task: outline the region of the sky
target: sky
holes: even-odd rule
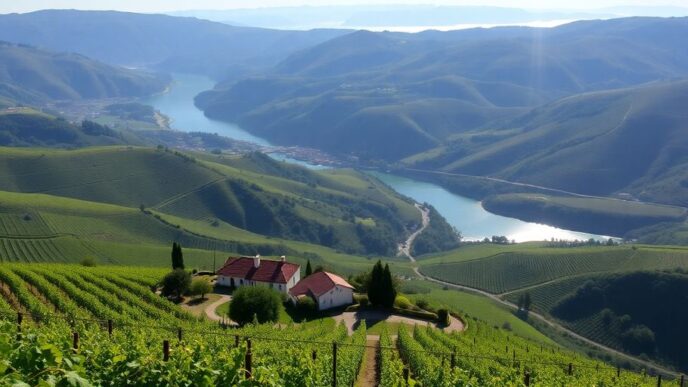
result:
[[[425,4],[448,5],[483,5],[535,9],[577,9],[586,10],[617,6],[654,6],[663,5],[688,7],[688,0],[575,0],[489,0],[485,1],[467,0],[437,0],[433,1],[413,0],[272,0],[0,0],[0,13],[23,12],[28,12],[41,9],[81,9],[116,10],[148,13],[177,11],[182,10],[250,8],[286,6],[311,5],[359,5],[382,4]]]

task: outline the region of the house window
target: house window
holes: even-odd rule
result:
[[[243,279],[240,279],[240,284],[243,285],[244,281]]]

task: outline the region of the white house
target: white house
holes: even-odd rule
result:
[[[263,259],[258,255],[254,257],[232,257],[228,258],[224,265],[217,271],[217,276],[216,284],[229,287],[254,286],[265,286],[281,292],[286,293],[298,283],[300,279],[300,265],[287,262],[284,256],[278,261]]]
[[[317,272],[305,278],[301,281],[288,292],[291,297],[292,302],[296,303],[299,297],[305,296],[313,298],[317,305],[319,310],[324,310],[346,305],[353,304],[353,292],[354,288],[344,279],[334,274],[326,272]]]

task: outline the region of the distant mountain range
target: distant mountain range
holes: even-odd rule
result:
[[[257,69],[272,65],[297,50],[311,46],[348,32],[343,30],[285,31],[235,27],[204,20],[156,15],[103,11],[47,10],[23,14],[0,15],[0,40],[23,43],[61,52],[77,52],[83,55],[112,64],[150,68],[173,72],[187,72],[203,74],[219,79],[251,73]]]
[[[108,65],[76,54],[50,52],[27,46],[4,42],[0,42],[0,96],[23,103],[33,104],[53,100],[73,100],[93,98],[132,97],[144,96],[163,91],[170,80],[165,77]]]
[[[190,18],[110,12],[44,11],[29,14],[0,16],[0,39],[14,40],[56,50],[77,52],[113,64],[134,64],[160,70],[193,72],[226,79],[214,89],[197,96],[196,103],[209,117],[231,121],[278,144],[302,145],[360,157],[363,161],[380,161],[431,170],[490,176],[595,195],[624,194],[629,197],[687,206],[688,178],[685,174],[685,103],[688,93],[688,52],[683,38],[688,35],[688,18],[630,18],[576,22],[553,28],[510,27],[442,32],[405,33],[332,30],[283,31],[233,26]],[[30,82],[10,90],[45,96],[87,97],[76,82],[67,82],[69,88],[53,87],[59,77],[46,75],[58,70],[63,61],[45,64],[50,71],[38,71],[36,84],[51,86],[47,90],[33,89]],[[86,61],[76,54],[39,54],[39,49],[7,45],[1,51]],[[18,77],[15,71],[11,78],[4,74],[5,84]],[[85,79],[100,81],[104,78],[93,76]]]
[[[688,19],[629,18],[606,21],[578,22],[551,29],[505,28],[412,34],[357,32],[340,37],[292,55],[261,76],[220,84],[217,88],[198,97],[197,104],[211,117],[233,121],[277,143],[306,145],[334,152],[352,153],[367,159],[396,160],[446,144],[451,136],[470,131],[488,129],[550,101],[585,92],[627,87],[657,80],[665,80],[688,76],[688,53],[680,36],[688,36]]]
[[[361,4],[363,5],[343,5],[268,7],[222,10],[191,10],[171,12],[173,16],[195,17],[240,26],[250,26],[266,28],[297,29],[326,28],[362,28],[402,30],[409,27],[442,28],[465,25],[513,25],[562,20],[585,20],[632,16],[688,16],[688,8],[659,6],[604,8],[584,11],[576,10],[557,9],[545,11],[507,7],[426,5],[422,4],[392,5]]]

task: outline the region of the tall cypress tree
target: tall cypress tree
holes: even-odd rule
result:
[[[383,272],[381,261],[378,261],[374,266],[372,270],[370,279],[370,283],[368,287],[368,296],[369,302],[373,305],[382,305],[381,283]]]
[[[392,307],[396,298],[397,293],[394,284],[390,269],[388,264],[386,264],[382,273],[381,284],[381,304],[386,307]]]
[[[312,273],[312,269],[310,260],[308,260],[307,263],[305,271],[305,276],[307,277],[311,275]]]
[[[173,242],[171,257],[172,263],[172,268],[175,269],[184,269],[183,253],[182,250],[181,245],[175,242]]]

